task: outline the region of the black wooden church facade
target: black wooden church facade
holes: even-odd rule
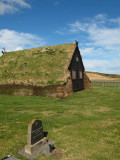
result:
[[[76,47],[71,60],[70,64],[68,68],[70,70],[72,82],[73,92],[75,92],[80,91],[84,89],[84,70],[85,72],[84,66],[82,60],[82,56],[81,58],[80,52],[78,47],[78,43],[76,43]]]

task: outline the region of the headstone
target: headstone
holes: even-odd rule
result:
[[[41,120],[33,120],[29,123],[28,128],[28,134],[27,143],[28,143],[25,147],[25,152],[29,154],[32,154],[37,148],[46,143],[47,143],[47,138],[45,137],[44,136],[42,122]]]
[[[38,120],[34,120],[33,119],[32,124],[30,124],[28,128],[28,132],[30,137],[28,139],[28,143],[32,145],[36,143],[43,138],[44,138],[43,130],[42,121]]]
[[[41,122],[41,120],[33,120],[29,123],[28,128],[27,144],[24,149],[20,150],[19,153],[20,154],[25,157],[31,159],[35,158],[41,154],[43,154],[47,156],[51,156],[52,155],[52,151],[55,149],[54,145],[54,141],[48,141],[47,137],[47,133],[49,132],[43,132],[42,120]]]

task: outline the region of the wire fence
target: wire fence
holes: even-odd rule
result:
[[[120,81],[93,81],[91,82],[92,86],[99,87],[113,87],[120,88]]]

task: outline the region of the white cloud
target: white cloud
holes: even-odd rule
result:
[[[110,19],[111,24],[112,23],[115,23],[120,24],[120,17],[119,17],[115,19]]]
[[[103,63],[105,66],[109,65],[109,62],[106,60],[90,59],[85,59],[84,62],[86,68],[88,69],[89,67],[90,71],[94,71],[95,68],[100,68],[100,70],[103,66],[104,68]]]
[[[107,15],[105,14],[99,14],[95,16],[95,19],[98,20],[102,20],[102,21],[106,19]]]
[[[64,32],[59,30],[57,30],[56,33],[62,35],[64,35]]]
[[[15,49],[16,51],[23,50],[23,48],[19,46],[20,47],[18,47]]]
[[[15,4],[21,6],[22,7],[31,8],[30,3],[29,5],[26,1],[25,3],[25,0],[3,0],[1,1],[6,2],[13,5]]]
[[[44,39],[35,35],[28,33],[24,33],[13,31],[14,30],[2,29],[4,30],[0,30],[0,50],[2,50],[2,48],[6,48],[6,51],[13,51],[29,48],[39,47],[44,45],[46,43]]]
[[[82,40],[79,41],[82,42],[84,37],[85,43],[84,41],[84,46],[85,48],[87,44],[93,44],[88,46],[90,47],[88,48],[94,48],[96,47],[105,49],[103,50],[108,50],[108,52],[114,51],[115,52],[119,55],[120,53],[120,17],[115,18],[113,19],[108,18],[107,15],[103,14],[99,14],[92,18],[93,19],[88,18],[87,21],[83,22],[77,21],[71,24],[68,24],[68,28],[67,26],[62,29],[57,30],[56,33],[59,34],[64,35],[69,34],[73,35],[77,34]]]
[[[81,49],[81,54],[84,54],[82,55],[87,54],[88,54],[88,55],[94,52],[94,48],[83,48],[85,49]]]
[[[94,28],[90,28],[88,31],[90,40],[94,42],[94,45],[104,47],[106,49],[112,49],[112,50],[116,49],[117,45],[118,46],[120,47],[120,28],[100,28],[96,27]]]
[[[103,14],[99,14],[92,18],[93,19],[88,18],[87,21],[82,22],[78,21],[75,22],[71,24],[69,24],[69,27],[66,27],[66,31],[67,31],[72,35],[78,34],[81,40],[79,41],[83,44],[81,46],[80,44],[80,49],[83,56],[85,64],[87,70],[102,72],[107,73],[119,73],[120,75],[120,17],[114,18],[108,18],[107,15]]]
[[[20,7],[25,8],[31,8],[30,4],[27,3],[26,0],[0,0],[0,15],[5,15],[3,14],[10,13],[10,14],[14,13],[19,10]]]
[[[93,46],[103,47],[104,49],[113,50],[115,51],[119,49],[120,51],[120,24],[119,26],[120,21],[120,17],[119,17],[115,19],[109,19],[105,16],[107,15],[100,14],[96,16],[91,20],[89,18],[89,21],[85,23],[80,23],[82,22],[76,21],[75,23],[68,25],[70,26],[69,31],[70,32],[79,33],[79,32],[87,33],[86,39],[90,41],[95,45]]]
[[[112,59],[112,62],[114,65],[111,64],[111,61],[107,60],[90,59],[86,59],[84,60],[83,60],[86,70],[92,71],[95,72],[107,73],[112,74],[110,73],[114,74],[112,73],[116,74],[120,74],[120,63],[119,63],[120,61],[116,59]]]
[[[86,27],[88,27],[88,24],[83,24],[85,25],[82,24],[78,21],[74,22],[76,23],[70,24],[71,29],[70,27],[69,32],[74,32],[72,33],[82,31],[86,31]]]

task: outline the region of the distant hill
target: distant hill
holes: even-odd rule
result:
[[[120,75],[116,74],[107,74],[96,72],[86,71],[87,76],[88,76],[91,81],[109,81],[107,80],[116,81],[120,81]]]

